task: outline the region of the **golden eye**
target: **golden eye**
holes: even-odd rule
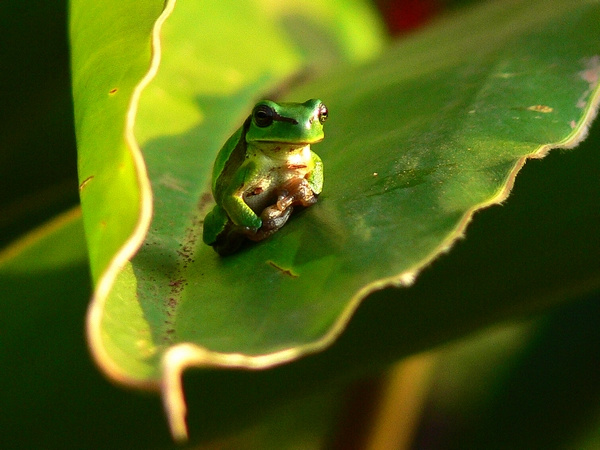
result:
[[[323,104],[321,104],[319,108],[319,120],[322,125],[327,119],[328,117],[328,111],[327,107]]]

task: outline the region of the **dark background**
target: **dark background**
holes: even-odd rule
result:
[[[0,135],[0,248],[22,233],[57,213],[77,203],[76,150],[70,84],[67,36],[67,6],[65,1],[50,1],[13,0],[3,3],[0,13],[0,29],[2,33],[0,40],[0,85],[2,125]]]

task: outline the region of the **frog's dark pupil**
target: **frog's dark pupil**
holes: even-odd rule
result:
[[[258,127],[266,127],[272,124],[274,117],[274,113],[273,109],[265,105],[259,105],[254,111],[254,116],[255,122]]]

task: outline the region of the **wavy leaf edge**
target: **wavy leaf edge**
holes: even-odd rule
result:
[[[326,349],[341,335],[363,299],[375,291],[391,287],[408,287],[416,280],[417,274],[441,254],[449,251],[454,243],[464,236],[464,232],[476,212],[491,206],[500,204],[506,200],[510,194],[516,177],[528,159],[542,159],[553,149],[573,149],[587,137],[590,125],[596,116],[600,107],[600,91],[597,80],[594,85],[590,85],[591,97],[583,116],[569,136],[557,143],[543,144],[530,154],[519,159],[507,178],[503,189],[487,201],[476,205],[467,211],[452,234],[429,255],[410,269],[395,276],[378,280],[364,287],[354,295],[336,322],[322,338],[309,344],[299,346],[268,354],[251,356],[238,353],[219,353],[194,344],[184,343],[173,346],[166,351],[162,359],[162,381],[160,386],[164,406],[168,417],[170,429],[174,439],[179,442],[187,442],[188,434],[185,417],[187,412],[182,383],[182,374],[185,369],[191,368],[214,367],[255,370],[271,368]]]
[[[86,319],[87,339],[93,358],[102,371],[113,381],[133,388],[160,391],[173,438],[179,442],[185,442],[188,438],[186,419],[187,410],[182,383],[182,372],[187,369],[204,367],[257,370],[264,369],[290,362],[313,353],[322,351],[331,345],[342,333],[363,299],[373,292],[390,287],[408,287],[414,282],[419,272],[443,253],[448,252],[456,241],[464,236],[466,228],[477,211],[501,203],[507,199],[512,189],[516,176],[528,159],[542,159],[552,148],[572,149],[585,139],[600,106],[600,90],[598,86],[600,64],[595,65],[595,79],[589,79],[589,98],[583,115],[570,134],[560,142],[541,145],[533,152],[517,160],[502,189],[493,197],[473,207],[466,212],[451,235],[427,256],[408,270],[394,276],[377,280],[359,290],[349,301],[346,307],[328,332],[319,339],[311,343],[261,355],[216,352],[195,344],[183,343],[172,346],[161,356],[161,381],[135,379],[126,374],[109,356],[102,344],[101,323],[104,306],[118,274],[132,258],[143,243],[150,226],[153,212],[153,197],[146,165],[143,154],[134,134],[136,115],[141,95],[157,74],[161,60],[161,28],[175,8],[176,0],[167,0],[163,10],[155,22],[151,32],[152,52],[149,69],[136,86],[132,94],[126,116],[125,141],[134,161],[136,173],[140,188],[140,214],[134,231],[120,248],[99,280],[89,306]]]
[[[113,381],[129,386],[153,390],[157,389],[156,383],[134,380],[127,376],[108,354],[102,344],[101,323],[104,307],[107,299],[117,277],[120,272],[140,248],[150,227],[153,211],[153,196],[146,164],[140,147],[134,135],[134,126],[140,98],[143,91],[155,77],[159,69],[161,58],[161,43],[160,32],[163,25],[174,9],[176,0],[166,0],[163,10],[153,25],[151,35],[152,53],[148,70],[135,87],[130,100],[126,118],[124,139],[133,159],[137,178],[140,188],[140,212],[137,223],[133,232],[116,253],[95,287],[87,312],[86,323],[86,329],[88,344],[94,360],[103,372]]]

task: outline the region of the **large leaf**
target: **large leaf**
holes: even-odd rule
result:
[[[185,435],[179,375],[187,365],[267,367],[325,348],[340,334],[362,297],[384,286],[410,284],[418,271],[461,235],[474,210],[504,199],[526,157],[543,154],[550,146],[573,145],[579,140],[598,102],[596,88],[599,68],[598,5],[547,2],[491,4],[437,24],[427,32],[390,48],[375,62],[354,68],[342,62],[364,57],[365,51],[351,53],[342,43],[356,42],[359,38],[330,38],[353,19],[352,14],[326,14],[327,8],[314,17],[304,11],[236,2],[234,13],[190,3],[179,3],[163,28],[162,61],[158,30],[173,5],[172,1],[156,23],[157,10],[114,22],[119,27],[93,49],[85,48],[88,22],[97,27],[117,10],[96,11],[74,1],[72,35],[74,43],[73,59],[83,206],[94,276],[98,284],[87,327],[95,356],[110,376],[128,384],[156,387],[162,379],[175,435]],[[285,96],[298,100],[316,96],[325,99],[332,113],[324,142],[315,149],[325,161],[325,190],[318,205],[295,218],[271,239],[224,260],[199,241],[202,218],[210,204],[207,196],[211,163],[220,145],[239,124],[254,100],[278,85],[311,62],[323,67],[326,60],[337,69],[298,85]],[[145,236],[150,217],[150,191],[142,155],[147,165],[154,196],[154,219],[142,249],[131,264],[125,263]],[[290,24],[309,27],[321,46],[301,41]],[[149,73],[141,70],[149,60],[150,25],[154,24],[154,55]],[[125,56],[113,48],[127,40]],[[93,80],[92,94],[82,90]]]
[[[71,60],[76,135],[78,148],[78,168],[80,183],[80,197],[84,213],[84,223],[89,249],[93,280],[97,281],[115,255],[135,230],[147,226],[151,206],[144,164],[129,135],[124,139],[126,124],[132,120],[133,96],[139,89],[140,80],[148,70],[151,47],[149,35],[163,6],[162,0],[144,2],[144,8],[136,8],[136,1],[116,2],[110,5],[99,3],[92,5],[75,1],[70,3]]]
[[[596,176],[600,171],[600,122],[595,122],[587,140],[575,151],[552,151],[545,160],[530,161],[520,173],[510,198],[504,206],[490,208],[478,213],[468,231],[467,238],[458,242],[453,249],[425,270],[410,289],[386,289],[372,294],[362,303],[345,331],[333,345],[324,351],[276,368],[264,371],[192,371],[185,377],[189,403],[191,436],[198,439],[205,439],[251,421],[257,421],[275,405],[301,395],[308,395],[317,389],[378,372],[403,357],[432,348],[494,325],[491,331],[548,312],[559,318],[564,308],[554,313],[555,306],[600,292],[600,234],[595,232],[600,226],[600,186]],[[585,352],[580,343],[562,339],[566,353],[571,346],[573,353]],[[563,409],[578,408],[578,396],[571,396],[574,403],[563,403],[556,415],[569,415]],[[473,384],[476,377],[487,383],[484,373],[473,373]],[[547,364],[560,365],[550,353]],[[590,358],[594,355],[594,343],[590,341]],[[494,371],[509,370],[494,365]],[[586,413],[582,411],[577,415],[583,419]]]
[[[594,177],[600,170],[600,125],[595,122],[590,136],[576,152],[552,152],[548,158],[525,165],[509,201],[502,207],[491,208],[478,214],[465,240],[422,274],[412,289],[388,289],[370,297],[360,308],[345,334],[328,350],[273,370],[253,372],[196,371],[186,376],[190,405],[190,425],[193,439],[232,438],[236,447],[267,448],[266,442],[275,442],[278,449],[302,436],[316,436],[324,431],[327,412],[337,405],[329,393],[327,403],[305,420],[298,417],[322,395],[321,390],[339,386],[361,374],[370,373],[397,359],[504,318],[518,318],[581,294],[582,290],[600,289],[600,236],[596,231],[600,226],[600,186]],[[145,447],[167,443],[157,400],[117,388],[103,381],[86,356],[80,324],[89,290],[83,235],[77,213],[72,213],[0,254],[0,284],[2,316],[7,327],[0,348],[3,390],[0,399],[7,413],[0,415],[1,428],[16,432],[3,438],[2,444],[34,448],[103,447]],[[594,419],[595,379],[584,369],[589,385],[576,383],[555,392],[561,403],[534,415],[541,426],[549,418],[566,418],[553,437],[565,443],[577,422],[582,425]],[[596,340],[592,333],[582,340],[572,340],[562,326],[554,327],[562,352],[545,354],[548,367],[560,368],[566,365],[561,355],[582,356],[593,371]],[[580,335],[594,331],[592,310],[579,311],[577,303],[552,313],[557,326],[566,312],[570,317],[567,326]],[[499,374],[511,375],[507,368],[494,364],[490,380],[480,371],[466,377],[465,388],[485,396]],[[352,440],[363,428],[354,422],[351,428],[337,431]],[[548,437],[547,427],[540,433],[526,433],[521,437],[530,441]],[[477,438],[467,430],[452,428],[448,433],[461,433],[463,441]],[[40,420],[48,426],[35,433],[16,433],[24,429],[35,429]],[[476,398],[469,396],[450,406],[455,408]],[[493,328],[491,336],[481,335],[497,349]],[[535,408],[535,395],[530,403],[522,398],[524,408]],[[492,420],[496,410],[485,408]],[[575,395],[584,390],[584,400]],[[356,410],[346,412],[356,419]],[[573,323],[578,317],[583,326]]]

